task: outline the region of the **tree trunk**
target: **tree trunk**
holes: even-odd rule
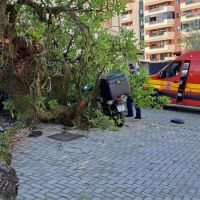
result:
[[[81,116],[83,112],[83,111],[86,106],[88,102],[85,100],[81,99],[78,104],[76,110],[76,117],[77,125],[80,129],[81,127]]]
[[[6,15],[6,10],[7,0],[0,0],[0,43],[4,41],[5,28],[6,24],[6,20],[5,20],[6,18],[5,13]]]
[[[15,171],[13,168],[7,165],[5,165],[1,160],[0,163],[0,199],[7,200],[16,199],[18,192],[18,188],[19,184],[16,172]]]

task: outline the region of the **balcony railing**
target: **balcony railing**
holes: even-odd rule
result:
[[[129,18],[129,14],[122,14],[121,17],[122,19]]]
[[[149,33],[149,37],[153,37],[160,36],[164,35],[165,32],[158,32],[160,33],[150,34]]]
[[[156,16],[156,14],[160,14],[166,12],[174,12],[175,11],[175,7],[170,5],[164,5],[166,6],[161,6],[148,10],[145,11],[144,15],[147,16],[155,14]]]
[[[200,0],[188,0],[186,1],[181,3],[181,10],[184,11],[198,9],[200,6]]]
[[[149,22],[149,25],[160,23],[164,22],[162,21],[164,20],[156,20],[158,21],[153,21]]]
[[[162,5],[161,7],[153,8],[155,9],[150,9],[149,12],[154,12],[163,10],[164,7]]]
[[[154,42],[159,41],[170,40],[174,39],[175,35],[175,32],[171,31],[165,31],[161,32],[157,32],[152,34],[146,35],[145,36],[145,41],[148,42]]]
[[[186,5],[188,5],[194,3],[199,3],[200,1],[200,0],[187,0],[185,1]]]
[[[173,19],[163,19],[165,20],[161,20],[149,22],[145,22],[145,29],[147,30],[151,30],[161,28],[174,26],[175,22],[175,20]]]
[[[145,48],[145,52],[148,54],[163,53],[170,52],[174,52],[175,50],[175,45],[173,44],[164,44],[166,45],[162,45],[147,47]]]
[[[192,13],[190,14],[186,14],[185,17],[188,18],[196,17],[200,16],[200,13]]]
[[[156,46],[150,46],[150,49],[154,49],[163,48],[166,46],[164,45],[158,45]]]
[[[146,0],[145,3],[146,6],[153,5],[161,3],[165,3],[167,1],[165,0]],[[175,1],[173,0],[167,0],[170,1]]]

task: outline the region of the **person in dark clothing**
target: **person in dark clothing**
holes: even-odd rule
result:
[[[126,104],[128,112],[127,118],[128,117],[133,117],[133,100],[131,96],[128,96],[127,99]]]
[[[133,113],[133,100],[131,96],[128,96],[127,99],[126,103],[127,107],[128,113],[127,117],[133,117],[134,116]],[[135,106],[135,108],[136,114],[135,119],[141,119],[142,118],[141,115],[141,109],[139,107]]]
[[[128,95],[126,103],[127,107],[128,113],[127,117],[133,117],[133,99],[130,95],[129,97]],[[131,75],[132,75],[137,73],[137,67],[132,64],[129,64],[129,71]],[[135,119],[141,119],[141,109],[139,107],[135,106],[136,114]]]
[[[141,115],[141,109],[140,108],[135,106],[136,114],[135,120],[136,119],[141,119],[142,118]]]

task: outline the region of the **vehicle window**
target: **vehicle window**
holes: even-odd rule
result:
[[[190,65],[189,61],[185,61],[184,63],[183,70],[188,70],[189,69],[189,65]]]
[[[169,77],[178,76],[178,75],[180,71],[181,66],[181,62],[174,62],[170,64],[165,70],[165,77]]]
[[[182,75],[180,76],[185,77],[187,76],[190,64],[190,62],[188,61],[184,61],[184,63],[182,71]]]

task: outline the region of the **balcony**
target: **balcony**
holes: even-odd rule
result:
[[[164,20],[149,22],[145,23],[145,30],[159,29],[160,28],[171,27],[175,25],[175,20],[173,19],[164,19]]]
[[[162,47],[157,46],[159,47],[152,47],[154,48],[150,47],[145,48],[145,52],[148,54],[154,54],[158,53],[158,54],[162,53],[173,52],[175,51],[175,45],[171,45],[173,44],[169,45],[165,45]]]
[[[134,30],[134,28],[131,24],[131,26],[127,26],[126,29],[129,30]]]
[[[145,3],[146,6],[148,6],[162,3],[167,2],[172,2],[175,0],[146,0]]]
[[[154,35],[145,35],[145,41],[148,42],[152,42],[166,40],[171,40],[175,38],[175,33],[173,32],[161,32],[163,33],[159,33]]]
[[[134,30],[134,29],[133,25],[122,25],[121,27],[128,30]]]
[[[174,12],[175,11],[175,7],[173,6],[163,6],[150,10],[146,10],[145,12],[145,16],[152,15],[161,14],[159,13],[168,12]]]
[[[132,22],[133,20],[133,15],[131,14],[125,14],[121,15],[121,19],[120,17],[121,23]]]
[[[193,20],[200,19],[200,13],[192,13],[190,14],[186,14],[185,16],[181,16],[181,22],[185,22]]]
[[[188,1],[188,3],[183,2],[185,3],[181,3],[181,10],[183,11],[192,10],[200,8],[200,0],[192,0]]]
[[[185,29],[181,30],[181,34],[183,38],[186,37],[186,38],[189,37],[194,37],[196,35],[200,35],[200,29],[196,30],[183,30]]]

